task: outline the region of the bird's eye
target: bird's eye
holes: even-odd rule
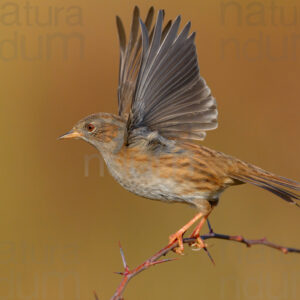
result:
[[[94,131],[95,127],[94,125],[90,123],[90,124],[87,125],[87,130],[90,132]]]

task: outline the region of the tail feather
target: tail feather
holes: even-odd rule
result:
[[[266,171],[255,166],[242,163],[240,168],[230,175],[234,179],[242,182],[249,183],[262,188],[271,192],[286,201],[300,207],[300,205],[294,200],[300,200],[300,195],[292,191],[300,191],[300,183],[283,177],[281,177]]]
[[[297,182],[280,176],[277,176],[279,180],[271,179],[269,179],[269,181],[286,187],[297,191],[300,191],[300,183]]]

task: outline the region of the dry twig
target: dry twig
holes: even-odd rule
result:
[[[125,300],[122,296],[127,285],[130,280],[138,274],[152,266],[166,262],[172,261],[178,258],[164,259],[159,259],[163,256],[167,255],[173,249],[179,245],[176,241],[174,243],[163,248],[156,253],[140,265],[134,269],[130,270],[127,264],[123,250],[120,244],[119,246],[124,268],[124,272],[120,272],[116,273],[123,276],[122,280],[111,300]],[[285,247],[276,244],[268,241],[266,238],[258,239],[254,240],[246,239],[242,236],[236,236],[214,233],[209,224],[210,233],[201,236],[202,240],[213,239],[221,239],[231,241],[233,241],[244,244],[248,247],[255,245],[261,245],[269,247],[280,251],[285,254],[290,253],[300,253],[300,249]],[[191,244],[195,242],[195,238],[184,238],[183,243],[187,244]],[[212,261],[213,261],[208,251],[207,252]],[[98,299],[95,293],[96,300]]]

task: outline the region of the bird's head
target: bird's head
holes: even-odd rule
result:
[[[71,130],[65,134],[59,137],[59,139],[82,139],[86,141],[96,147],[101,152],[104,150],[114,151],[122,145],[124,140],[125,122],[119,117],[115,115],[107,113],[96,113],[88,116],[77,122]]]

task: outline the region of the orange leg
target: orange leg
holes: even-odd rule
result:
[[[195,215],[193,219],[192,219],[185,225],[175,233],[170,236],[169,239],[169,245],[174,243],[174,242],[178,241],[178,247],[174,249],[175,252],[179,254],[182,254],[184,249],[183,243],[183,239],[182,237],[185,232],[197,221],[202,217],[205,215],[201,212],[196,215]],[[201,228],[203,226],[202,224]],[[201,227],[199,230],[200,231]]]
[[[190,237],[192,238],[196,238],[196,242],[192,244],[192,246],[199,249],[206,248],[206,244],[203,241],[200,236],[200,232],[208,217],[210,213],[210,211],[208,214],[203,216],[203,217],[195,228]]]

